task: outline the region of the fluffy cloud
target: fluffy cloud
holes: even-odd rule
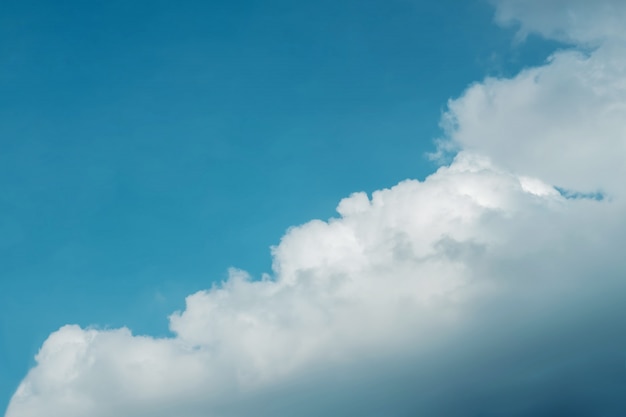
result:
[[[536,384],[552,389],[570,372],[578,371],[577,360],[592,360],[584,366],[597,366],[586,333],[593,330],[600,349],[616,349],[598,327],[609,314],[622,317],[626,309],[619,303],[600,309],[602,298],[624,291],[613,245],[619,236],[610,220],[622,212],[616,207],[598,201],[568,200],[539,180],[515,176],[493,166],[486,158],[462,152],[449,167],[444,167],[423,182],[407,181],[372,195],[355,194],[339,203],[340,217],[326,222],[314,221],[290,230],[274,250],[275,277],[253,282],[244,272],[233,270],[224,285],[189,296],[185,311],[172,315],[169,322],[176,337],[164,339],[134,336],[127,329],[97,330],[66,326],[50,336],[37,356],[38,365],[28,374],[12,401],[6,417],[28,417],[48,414],[70,416],[157,416],[318,415],[335,409],[375,416],[392,403],[391,416],[411,411],[442,412],[455,416],[468,409],[483,410],[541,411],[545,404],[535,397],[521,403],[509,390],[522,389],[527,396]],[[490,407],[473,402],[493,395],[509,396],[511,404],[494,403]],[[448,395],[460,396],[450,402],[442,400]],[[522,366],[515,361],[530,361]]]
[[[460,148],[479,151],[515,171],[539,177],[555,185],[587,192],[601,190],[618,193],[623,186],[623,180],[626,176],[626,82],[626,47],[618,45],[605,45],[589,54],[573,51],[564,51],[554,54],[544,66],[525,70],[512,79],[488,79],[472,86],[458,99],[450,101],[444,124],[450,142]]]
[[[326,221],[315,220],[289,230],[272,253],[274,274],[254,281],[243,271],[233,270],[225,283],[187,297],[185,309],[170,316],[171,338],[160,339],[133,335],[128,329],[98,330],[67,326],[50,335],[37,356],[37,365],[28,373],[12,400],[5,417],[65,416],[98,417],[121,415],[128,417],[316,416],[323,414],[375,416],[444,415],[452,417],[474,415],[546,416],[561,415],[618,415],[626,408],[624,356],[626,344],[625,266],[620,248],[626,247],[626,205],[622,199],[626,132],[624,55],[619,42],[606,42],[604,38],[618,39],[607,20],[607,30],[598,36],[604,3],[622,11],[622,5],[605,1],[592,12],[593,26],[549,15],[551,8],[566,4],[571,16],[587,13],[590,2],[542,2],[549,18],[543,19],[538,2],[496,1],[500,21],[518,20],[524,28],[548,35],[564,32],[570,40],[604,42],[591,53],[559,52],[543,67],[526,70],[513,79],[488,79],[469,88],[461,97],[450,102],[444,121],[447,134],[444,147],[461,149],[452,162],[421,182],[410,180],[372,194],[355,193],[338,204],[339,217]],[[565,199],[554,185],[580,191],[605,190],[609,199]]]

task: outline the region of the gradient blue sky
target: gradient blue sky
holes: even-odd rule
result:
[[[299,2],[277,1],[95,1],[7,0],[0,3],[0,406],[2,410],[48,334],[67,323],[116,327],[126,325],[138,333],[167,334],[167,314],[183,307],[185,296],[225,277],[228,266],[244,268],[256,276],[271,270],[269,250],[289,226],[332,215],[338,200],[354,191],[384,188],[408,177],[422,178],[435,168],[423,154],[433,150],[432,140],[441,134],[437,123],[448,98],[460,94],[468,84],[489,74],[507,75],[544,60],[557,44],[532,38],[520,45],[514,44],[514,31],[493,26],[493,9],[483,1],[335,1]]]

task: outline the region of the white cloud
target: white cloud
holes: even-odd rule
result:
[[[449,110],[444,120],[449,140],[459,148],[479,151],[517,172],[536,176],[558,186],[585,191],[595,191],[599,189],[616,192],[623,187],[623,179],[626,175],[626,123],[626,49],[614,45],[602,47],[588,55],[573,51],[557,52],[543,67],[527,69],[512,79],[486,79],[483,83],[472,85],[460,98],[449,101]]]
[[[422,182],[409,180],[370,196],[359,192],[339,202],[339,217],[326,222],[315,220],[289,230],[273,251],[274,275],[255,282],[242,271],[232,270],[226,283],[187,297],[185,310],[169,317],[174,337],[162,339],[132,335],[128,329],[98,330],[67,326],[49,336],[11,403],[5,417],[63,416],[68,417],[162,417],[359,415],[363,416],[444,415],[452,417],[483,414],[521,416],[574,415],[573,407],[584,415],[612,415],[623,403],[620,379],[626,335],[623,296],[626,285],[621,250],[626,244],[626,204],[622,201],[626,145],[626,78],[623,48],[610,41],[588,55],[570,51],[557,53],[545,66],[527,70],[512,79],[488,79],[469,88],[460,98],[451,101],[446,115],[448,143],[462,149],[450,166],[443,167]],[[570,40],[594,41],[615,36],[608,17],[607,30],[598,35],[605,11],[589,11],[593,22],[579,26],[576,19],[563,20],[551,10],[566,2],[544,2],[547,19],[543,19],[538,2],[496,1],[500,21],[519,20],[524,28],[548,35],[564,32]],[[552,185],[583,191],[606,190],[612,198],[602,201],[563,198]],[[591,3],[569,1],[570,16],[587,13]]]
[[[418,366],[436,350],[435,369],[417,373],[413,383],[424,384],[441,373],[450,372],[440,358],[462,359],[467,352],[458,352],[455,346],[479,345],[478,358],[496,348],[476,340],[477,333],[491,339],[493,329],[508,327],[515,333],[498,342],[504,346],[524,340],[524,328],[517,322],[542,317],[550,328],[552,321],[567,328],[579,320],[579,312],[567,319],[551,317],[507,302],[533,303],[535,308],[570,314],[576,302],[559,300],[564,287],[575,297],[583,297],[574,287],[591,283],[580,263],[582,250],[606,250],[591,243],[610,223],[595,220],[607,218],[605,203],[568,200],[540,180],[511,175],[493,166],[486,158],[462,152],[450,167],[444,167],[423,182],[405,181],[390,189],[375,192],[370,200],[360,192],[340,202],[341,217],[328,222],[314,221],[290,230],[274,250],[276,280],[251,281],[243,271],[233,270],[225,284],[187,297],[186,310],[171,317],[171,328],[177,337],[166,339],[133,336],[127,329],[97,330],[66,326],[50,336],[37,356],[38,365],[27,376],[13,400],[6,417],[26,417],[46,415],[81,416],[188,416],[247,415],[255,408],[257,415],[288,415],[317,409],[319,400],[303,398],[294,405],[274,405],[265,412],[256,408],[265,401],[280,404],[293,385],[302,384],[308,390],[323,390],[328,383],[349,390],[359,386],[357,382],[335,382],[337,372],[357,373],[363,380],[395,377],[378,368],[377,361],[400,361],[408,369]],[[369,400],[345,398],[333,400],[336,407],[349,408]],[[565,231],[574,224],[580,229],[572,234],[586,239],[576,242]],[[596,281],[601,294],[615,283]],[[355,395],[372,394],[366,384]],[[481,311],[494,302],[499,310]],[[443,393],[441,382],[430,389]],[[539,271],[556,276],[531,276]],[[595,292],[588,299],[597,301]]]

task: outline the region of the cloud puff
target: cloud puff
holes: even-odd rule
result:
[[[603,191],[619,194],[624,187],[622,179],[626,174],[626,122],[626,25],[626,2],[614,0],[589,1],[581,0],[491,0],[496,7],[496,20],[502,24],[517,22],[524,33],[536,32],[546,37],[569,41],[588,50],[567,49],[554,53],[545,65],[527,69],[511,79],[489,78],[468,88],[461,97],[450,101],[442,123],[448,140],[440,143],[440,152],[450,149],[474,150],[488,156],[514,171],[534,176],[561,187],[585,193]]]
[[[37,364],[26,376],[12,400],[5,417],[65,416],[96,417],[119,415],[130,417],[316,416],[320,415],[403,416],[411,415],[488,416],[620,415],[626,404],[624,398],[626,338],[625,266],[621,248],[626,247],[626,205],[623,200],[625,138],[623,53],[620,45],[605,42],[591,53],[559,52],[543,67],[526,70],[512,79],[488,79],[469,88],[460,98],[451,101],[444,121],[448,145],[461,150],[452,161],[422,182],[410,180],[372,194],[357,193],[339,202],[337,219],[312,221],[289,230],[272,252],[274,274],[255,281],[242,271],[232,269],[226,282],[187,297],[185,309],[170,316],[171,338],[135,336],[127,329],[100,330],[66,326],[49,336],[37,356]],[[517,20],[526,28],[548,35],[562,31],[571,39],[600,40],[593,30],[555,17],[541,24],[538,2],[496,1],[500,21]],[[606,190],[609,199],[566,198],[554,186],[580,191]],[[566,2],[574,13],[585,13],[588,3]],[[560,2],[545,2],[548,12]]]
[[[449,139],[456,147],[478,151],[498,161],[514,171],[540,177],[554,185],[588,192],[603,189],[617,193],[623,188],[623,179],[626,175],[626,84],[626,47],[615,45],[605,45],[589,54],[573,51],[564,51],[554,54],[544,66],[528,69],[511,79],[489,78],[482,83],[473,85],[460,98],[449,101],[449,110],[444,117],[444,125]]]

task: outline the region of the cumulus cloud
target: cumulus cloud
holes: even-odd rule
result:
[[[604,189],[618,193],[623,186],[623,179],[626,175],[626,81],[626,45],[604,45],[588,54],[569,50],[555,53],[544,66],[528,69],[511,79],[488,79],[472,86],[459,98],[451,101],[443,122],[449,139],[445,146],[479,151],[515,171],[539,177],[557,186],[589,192]]]
[[[359,192],[339,203],[340,217],[326,222],[314,221],[290,230],[274,250],[275,277],[253,282],[245,272],[232,270],[226,283],[188,297],[185,310],[171,315],[170,326],[176,337],[160,339],[132,335],[128,329],[98,330],[66,326],[50,336],[37,356],[38,365],[28,374],[12,401],[6,417],[27,417],[47,414],[94,417],[115,415],[142,416],[317,415],[335,409],[375,416],[391,404],[390,416],[418,410],[459,415],[469,407],[489,407],[472,402],[497,394],[512,396],[511,389],[529,390],[535,384],[559,384],[590,346],[585,333],[614,313],[622,317],[625,309],[618,304],[596,313],[600,298],[624,290],[618,277],[623,268],[614,271],[616,251],[599,237],[610,236],[615,207],[595,201],[567,200],[552,187],[536,179],[515,176],[495,167],[487,158],[462,152],[449,167],[443,167],[423,182],[407,181],[368,196]],[[543,404],[531,397],[523,404],[494,404],[491,409],[534,410]],[[606,335],[600,335],[599,348],[608,349]],[[528,369],[515,363],[519,360],[530,361]],[[450,402],[443,399],[450,394],[461,396]],[[538,362],[525,357],[529,348]],[[563,342],[550,336],[557,331]],[[500,355],[512,355],[510,362]]]
[[[12,400],[5,417],[65,416],[98,417],[121,415],[128,417],[316,416],[321,414],[375,416],[442,415],[451,416],[611,416],[626,410],[624,355],[626,351],[625,265],[620,251],[626,244],[626,208],[623,185],[626,132],[624,55],[620,45],[603,39],[620,39],[611,28],[600,33],[605,4],[622,11],[620,3],[602,2],[590,12],[591,2],[542,1],[548,17],[544,19],[538,2],[495,1],[499,21],[518,21],[527,30],[580,42],[602,42],[598,48],[586,53],[567,51],[557,53],[542,67],[529,69],[510,79],[488,79],[472,86],[459,98],[451,101],[443,122],[447,136],[441,147],[460,150],[452,162],[422,181],[408,180],[370,195],[356,193],[338,203],[338,218],[312,221],[289,230],[272,252],[273,274],[254,281],[243,271],[232,269],[226,282],[187,297],[185,309],[170,316],[171,338],[136,336],[127,329],[100,330],[66,326],[49,336],[37,356],[37,364],[26,376]],[[606,190],[608,199],[568,198],[554,186],[581,192]],[[572,17],[587,12],[595,21],[581,26],[550,11],[566,5]]]

